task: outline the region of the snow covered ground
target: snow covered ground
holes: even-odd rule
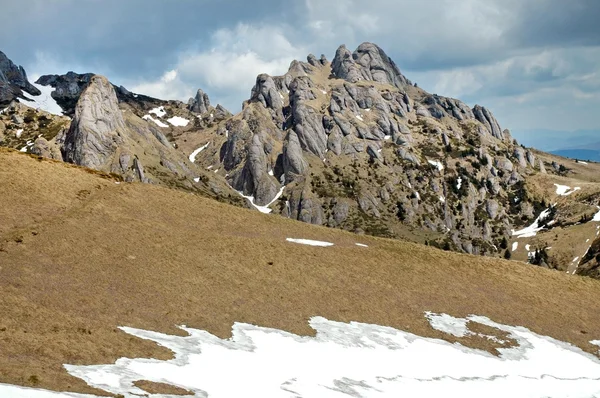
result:
[[[262,213],[269,214],[273,211],[268,207],[280,198],[284,192],[285,186],[282,186],[280,190],[272,200],[267,205],[263,206],[259,206],[254,203],[255,199],[253,196],[249,196],[245,195],[241,191],[237,191],[239,195],[247,199],[251,202],[252,206],[261,212]]]
[[[192,163],[194,163],[197,155],[204,150],[209,146],[210,142],[208,143],[207,143],[203,146],[195,150],[190,154],[189,159]]]
[[[321,241],[304,239],[286,238],[286,241],[294,243],[312,246],[327,247],[333,246],[334,244],[333,243]]]
[[[538,225],[550,214],[550,209],[545,209],[547,210],[542,211],[538,218],[534,222],[534,223],[527,227],[518,231],[512,230],[512,235],[519,238],[530,237],[536,236],[537,232],[538,232],[544,228]]]
[[[432,160],[428,160],[428,163],[436,167],[440,172],[443,171],[444,167],[442,163],[438,161]]]
[[[166,128],[169,127],[169,126],[160,120],[156,119],[149,115],[146,115],[142,117],[142,119],[151,121],[155,123],[157,125],[162,128]]]
[[[20,100],[20,102],[27,106],[45,111],[49,113],[62,116],[62,109],[57,103],[51,96],[51,94],[54,90],[54,88],[48,86],[44,86],[37,84],[32,84],[42,92],[40,96],[31,96],[23,95],[32,101],[28,101]]]
[[[190,121],[189,120],[178,116],[175,116],[168,119],[167,118],[167,122],[168,122],[174,126],[179,127],[184,127],[188,125]]]
[[[166,114],[165,108],[161,106],[153,109],[148,112],[154,114],[158,117],[161,118],[165,116]]]
[[[568,196],[577,191],[581,190],[581,188],[580,187],[576,187],[571,190],[571,187],[563,185],[555,184],[556,188],[556,194],[560,195],[561,196]]]
[[[499,357],[476,349],[373,324],[334,322],[321,317],[313,317],[308,324],[316,331],[316,337],[302,337],[284,331],[240,323],[233,324],[232,338],[223,340],[203,330],[181,327],[189,336],[183,337],[125,327],[120,329],[133,336],[152,341],[173,351],[176,358],[169,361],[121,358],[113,365],[76,366],[64,365],[70,374],[83,380],[93,387],[129,398],[146,395],[145,391],[133,386],[134,381],[145,380],[173,385],[193,392],[195,397],[332,397],[498,397],[600,397],[600,359],[567,343],[534,333],[523,327],[503,325],[481,316],[457,318],[444,314],[425,313],[426,318],[434,329],[456,336],[475,335],[498,342],[497,337],[473,332],[468,327],[471,322],[480,324],[506,332],[517,345],[510,348],[499,348]],[[0,384],[0,396],[11,398],[93,397],[89,395],[61,393],[10,386]]]

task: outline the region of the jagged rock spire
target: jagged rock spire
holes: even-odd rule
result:
[[[201,114],[208,112],[210,107],[210,101],[208,96],[202,89],[198,89],[196,96],[188,101],[188,109],[193,112]]]
[[[336,77],[347,80],[352,83],[362,80],[368,80],[391,85],[401,88],[412,83],[402,75],[399,69],[396,65],[381,48],[372,43],[362,43],[353,54],[343,45],[339,47],[332,63],[332,72]]]
[[[4,53],[0,51],[0,105],[6,105],[15,99],[23,96],[23,91],[35,96],[42,94],[38,89],[29,82],[25,71],[23,67],[15,65]]]

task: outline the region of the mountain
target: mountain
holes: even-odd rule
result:
[[[382,360],[392,372],[402,362],[413,369],[421,362],[438,370],[434,383],[420,377],[414,397],[444,379],[463,378],[460,383],[443,386],[453,397],[466,390],[481,393],[490,388],[519,387],[511,396],[519,396],[524,384],[496,385],[502,375],[518,373],[532,391],[546,391],[549,386],[591,397],[598,373],[587,366],[598,366],[598,347],[589,342],[599,339],[600,323],[595,304],[600,300],[600,281],[573,276],[512,261],[452,253],[408,242],[353,234],[247,210],[155,184],[123,183],[116,176],[0,147],[0,288],[2,292],[0,327],[0,383],[105,396],[108,392],[133,397],[159,390],[164,394],[193,388],[218,396],[219,386],[229,386],[249,375],[254,382],[241,385],[254,396],[266,373],[270,377],[273,396],[288,396],[289,390],[310,384],[309,369],[324,369],[319,379],[325,394],[335,389],[339,396],[368,387],[387,388],[386,383],[352,382],[363,375],[347,370],[362,362],[373,366]],[[181,366],[189,343],[203,351],[192,363],[215,354],[219,359],[193,371]],[[332,350],[342,344],[379,355],[366,361],[355,360],[362,351],[349,351],[349,357]],[[131,358],[155,358],[130,370],[112,373],[115,360],[125,367]],[[416,382],[412,371],[391,376],[389,382]],[[334,246],[324,247],[296,244],[287,238],[328,242]],[[16,390],[17,397],[47,397],[42,390]],[[180,360],[167,363],[168,370],[155,372],[150,366],[172,359],[176,351]],[[316,354],[317,342],[326,343],[322,355],[301,361],[305,353]],[[443,354],[455,350],[474,355],[445,360]],[[242,333],[244,324],[262,326],[268,330]],[[304,343],[293,351],[285,350],[288,340]],[[487,367],[496,360],[503,369],[487,374]],[[430,349],[410,362],[420,346]],[[500,325],[478,317],[461,318],[471,314],[486,316]],[[160,346],[147,339],[165,336]],[[536,366],[527,366],[533,358],[543,358]],[[329,326],[314,316],[338,322]],[[555,373],[546,373],[545,365],[553,364]],[[261,354],[278,354],[263,362]],[[329,366],[338,370],[337,376],[326,370]],[[0,384],[0,392],[5,393],[10,386]],[[289,361],[303,366],[289,369]],[[463,370],[468,363],[476,369]],[[453,316],[432,316],[429,312]],[[175,325],[188,325],[184,331]]]
[[[600,150],[596,149],[564,149],[560,150],[553,151],[550,153],[560,156],[578,160],[600,162]]]
[[[50,95],[65,115],[55,115],[27,106],[28,101],[15,100],[0,115],[0,140],[4,146],[116,175],[128,182],[140,181],[200,194],[229,203],[313,224],[339,228],[357,233],[402,239],[450,250],[497,257],[509,257],[571,273],[580,271],[580,263],[595,233],[581,232],[582,223],[591,228],[600,193],[595,164],[574,161],[521,146],[500,125],[488,108],[477,105],[472,109],[459,100],[428,93],[410,82],[379,46],[365,42],[353,52],[341,45],[332,61],[309,54],[307,62],[293,61],[285,76],[259,75],[241,113],[233,115],[219,105],[213,107],[202,89],[186,103],[139,95],[92,73],[42,76],[35,84],[45,90],[53,89]],[[592,277],[600,265],[595,260],[586,264]],[[514,233],[535,225],[533,235]],[[565,195],[561,187],[579,188]]]

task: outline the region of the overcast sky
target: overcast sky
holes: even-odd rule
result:
[[[503,126],[517,132],[517,137],[526,140],[525,130],[600,130],[600,43],[600,0],[209,0],[1,0],[3,35],[0,47],[15,63],[23,65],[31,78],[47,73],[92,72],[106,75],[110,80],[133,91],[165,99],[188,99],[199,87],[206,91],[214,104],[219,103],[236,112],[248,96],[258,73],[284,74],[293,58],[305,60],[307,53],[324,54],[331,60],[338,45],[345,44],[353,50],[363,41],[375,42],[393,58],[407,77],[432,93],[459,98],[471,105],[478,103],[491,108]]]

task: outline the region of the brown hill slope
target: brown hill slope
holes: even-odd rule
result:
[[[306,321],[317,314],[338,321],[357,321],[386,325],[427,336],[449,338],[431,328],[423,316],[424,311],[442,312],[457,316],[480,314],[506,324],[526,326],[536,332],[570,342],[590,352],[598,351],[588,341],[598,337],[600,323],[594,303],[600,302],[600,282],[507,261],[450,253],[411,243],[372,237],[359,237],[348,232],[320,227],[230,206],[192,194],[140,183],[117,183],[108,176],[62,163],[39,159],[12,150],[0,149],[0,337],[0,382],[86,392],[92,392],[83,382],[68,375],[61,365],[111,363],[121,356],[169,358],[170,352],[151,343],[130,337],[115,328],[122,325],[181,334],[174,326],[181,324],[207,330],[222,337],[229,335],[233,322],[246,322],[303,334],[312,333]],[[323,240],[336,244],[332,247],[309,247],[286,242],[287,237]],[[474,338],[458,340],[468,345],[492,349],[491,342]],[[368,248],[355,246],[356,242],[367,244]]]

